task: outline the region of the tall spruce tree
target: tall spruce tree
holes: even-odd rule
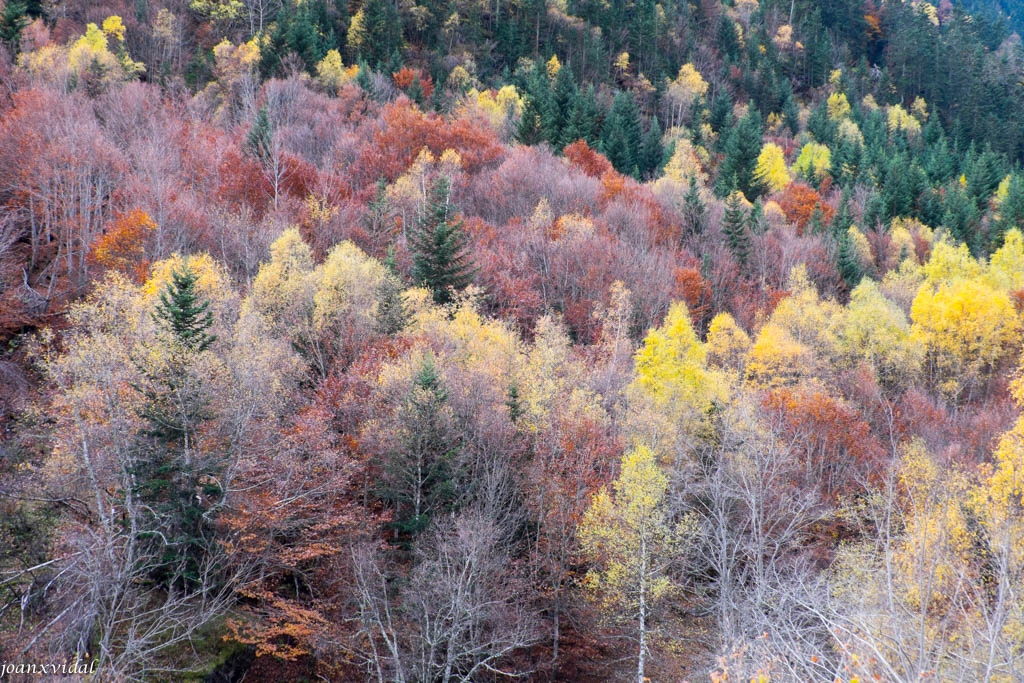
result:
[[[643,141],[642,150],[638,162],[641,178],[649,179],[655,176],[663,161],[664,149],[661,139],[662,132],[656,115],[651,121]]]
[[[738,262],[743,266],[747,263],[750,253],[750,238],[747,228],[746,214],[743,208],[742,201],[739,192],[732,192],[726,200],[725,211],[722,224],[728,247]]]
[[[5,4],[3,11],[0,14],[0,40],[8,45],[13,53],[17,53],[19,48],[21,32],[30,22],[25,2],[18,0],[11,0]]]
[[[378,493],[383,500],[394,507],[395,513],[391,526],[397,536],[414,536],[425,530],[435,514],[454,510],[458,503],[460,471],[458,464],[460,441],[452,429],[452,411],[448,403],[448,395],[432,355],[427,354],[414,377],[411,390],[397,415],[401,427],[397,432],[400,436],[384,458]]]
[[[602,150],[618,172],[638,177],[640,157],[642,153],[642,131],[639,113],[631,95],[622,91],[615,96],[602,138]]]
[[[164,327],[172,334],[174,341],[189,352],[196,353],[206,350],[217,338],[207,331],[213,326],[213,316],[209,309],[210,301],[201,298],[196,288],[199,276],[187,265],[183,268],[172,272],[171,280],[159,297],[159,301],[152,316],[157,325]]]
[[[853,290],[860,282],[863,277],[863,270],[849,234],[849,230],[838,233],[838,246],[836,258],[836,263],[838,270],[848,289]]]
[[[413,258],[412,276],[415,282],[427,286],[431,291],[435,302],[442,305],[452,302],[456,291],[463,289],[473,281],[476,271],[471,259],[468,237],[463,230],[462,220],[452,220],[453,211],[450,202],[450,186],[447,178],[441,177],[432,184],[428,204],[415,229],[409,237]]]
[[[203,454],[198,442],[199,428],[210,416],[211,397],[205,357],[216,338],[210,331],[214,322],[209,303],[197,290],[198,275],[187,264],[174,272],[160,296],[151,317],[163,333],[148,361],[139,365],[144,380],[140,388],[145,400],[141,413],[149,426],[139,435],[138,446],[143,456],[135,475],[138,497],[150,513],[151,532],[145,535],[153,545],[158,561],[154,568],[154,579],[168,586],[187,588],[202,583],[201,569],[215,543],[212,521],[208,513],[210,501],[222,495],[218,482],[222,479],[216,460]]]
[[[717,186],[719,196],[725,196],[738,188],[749,201],[756,198],[762,193],[762,188],[754,173],[762,145],[761,117],[757,110],[751,108],[735,127],[724,147],[724,158],[720,167]]]
[[[558,71],[551,88],[548,106],[542,116],[542,127],[545,137],[556,151],[575,140],[567,139],[570,131],[568,130],[573,104],[577,97],[577,89],[571,68],[567,64]]]
[[[683,216],[684,227],[687,233],[694,235],[699,235],[703,233],[705,228],[706,207],[700,195],[698,184],[695,178],[691,177],[689,180],[689,189],[683,199],[683,208],[682,212]]]
[[[994,222],[992,238],[988,249],[993,251],[1001,247],[1007,231],[1014,228],[1024,229],[1024,177],[1014,172],[1010,178],[1006,196],[1002,200],[998,209],[998,219]]]
[[[589,146],[594,147],[598,144],[602,111],[597,101],[593,84],[583,90],[577,91],[563,136],[567,145],[581,139],[585,141]]]

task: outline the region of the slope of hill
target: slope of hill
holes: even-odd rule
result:
[[[568,1],[198,0],[6,2],[0,15],[0,655],[38,661],[90,656],[106,680],[490,681],[514,675],[529,680],[865,680],[1013,678],[1024,667],[1022,513],[1021,331],[1024,326],[1024,52],[1009,24],[944,2],[835,0]]]

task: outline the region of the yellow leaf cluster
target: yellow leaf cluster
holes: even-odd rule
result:
[[[86,29],[86,33],[73,42],[68,53],[69,64],[73,71],[80,72],[91,67],[97,67],[109,72],[118,70],[118,61],[113,53],[109,52],[106,34],[94,23],[88,23]]]
[[[680,551],[687,536],[693,530],[693,521],[688,519],[675,526],[670,523],[666,502],[669,481],[659,466],[654,452],[646,446],[639,445],[624,454],[619,477],[613,484],[613,492],[606,487],[596,494],[579,527],[578,534],[583,555],[595,565],[586,575],[584,583],[588,596],[605,608],[607,616],[615,620],[632,617],[642,599],[648,609],[669,593],[673,585],[663,571],[667,562]]]
[[[614,62],[615,68],[621,73],[625,73],[629,70],[630,64],[630,57],[629,53],[624,51],[617,56]]]
[[[843,321],[844,309],[833,301],[822,301],[806,274],[806,267],[801,265],[792,270],[788,285],[791,294],[777,305],[769,321],[761,330],[751,349],[746,370],[747,379],[758,386],[777,386],[790,384],[803,377],[816,376],[820,358],[822,367],[830,366],[838,348],[837,329]]]
[[[320,62],[316,64],[317,79],[324,87],[333,92],[337,92],[341,87],[355,78],[359,69],[358,65],[353,65],[349,67],[345,67],[342,61],[340,53],[337,49],[331,49]]]
[[[808,179],[818,179],[831,170],[831,153],[828,147],[822,144],[814,142],[809,142],[803,146],[799,155],[792,167],[793,171]]]
[[[1005,234],[1003,246],[990,256],[988,279],[991,284],[1001,291],[1011,293],[1024,289],[1024,237],[1019,229],[1013,228]]]
[[[969,491],[969,481],[962,473],[940,466],[919,441],[908,445],[900,467],[899,480],[906,500],[905,517],[906,529],[895,552],[897,585],[903,599],[915,610],[941,610],[949,604],[949,599],[958,592],[956,583],[969,577],[962,566],[973,550],[964,507]]]
[[[102,23],[102,29],[105,34],[113,38],[119,42],[123,42],[125,37],[125,26],[121,17],[116,15],[113,15],[106,18]]]
[[[558,74],[562,67],[557,55],[553,55],[547,62],[545,66],[546,72],[550,79],[554,79]]]
[[[839,122],[838,133],[840,138],[849,142],[859,145],[863,145],[863,135],[856,122],[848,118],[845,118]]]
[[[666,165],[664,171],[663,179],[677,183],[688,183],[693,179],[703,186],[707,180],[707,175],[704,171],[697,151],[689,140],[684,137],[675,142],[675,148],[672,156]]]
[[[911,336],[910,326],[905,314],[896,304],[884,296],[874,281],[865,278],[852,292],[839,335],[840,350],[842,355],[849,360],[866,362],[874,369],[878,378],[890,384],[912,379],[919,371],[923,355],[921,348]]]
[[[827,109],[829,118],[837,122],[842,120],[849,116],[851,109],[847,96],[843,93],[838,92],[830,95],[827,101]]]
[[[966,384],[975,380],[985,380],[995,369],[999,361],[1020,347],[1020,320],[1008,296],[979,281],[962,279],[935,285],[929,283],[922,287],[912,305],[911,312],[914,339],[925,349],[934,372],[935,379],[941,382],[943,390],[955,398]]]
[[[724,399],[724,390],[715,374],[707,368],[707,353],[705,345],[699,340],[692,326],[689,313],[684,303],[676,302],[671,306],[662,326],[651,330],[635,356],[636,376],[631,389],[659,409],[677,411],[685,408],[702,412],[708,408],[712,401]]]
[[[709,362],[721,368],[737,371],[742,370],[746,363],[746,359],[751,347],[751,341],[749,335],[740,327],[729,313],[723,312],[716,315],[710,322],[707,337],[707,348]]]
[[[786,164],[784,154],[781,148],[774,143],[769,142],[764,144],[758,158],[754,173],[756,179],[772,192],[782,191],[790,184],[791,180]]]
[[[201,15],[209,17],[215,21],[224,22],[230,22],[240,17],[245,6],[241,0],[192,0],[189,5],[190,9]]]
[[[847,231],[848,236],[852,247],[862,265],[869,265],[874,259],[871,246],[865,234],[855,225],[851,225]]]
[[[511,122],[518,120],[521,116],[525,104],[515,85],[508,84],[502,87],[497,91],[489,90],[479,91],[471,88],[466,95],[487,117],[493,128],[500,131]]]
[[[784,50],[792,47],[792,27],[787,24],[779,26],[772,40],[775,46],[780,49]]]
[[[909,113],[901,106],[901,105],[897,104],[889,107],[888,114],[888,127],[891,134],[900,131],[904,131],[907,135],[912,137],[918,135],[921,131],[921,124],[919,120]]]
[[[669,83],[669,94],[674,98],[691,102],[697,98],[704,96],[707,92],[709,85],[692,63],[686,63],[680,68],[676,78]]]

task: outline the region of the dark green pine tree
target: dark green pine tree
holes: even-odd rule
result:
[[[413,386],[398,414],[401,426],[395,433],[400,435],[395,446],[385,456],[377,495],[396,509],[391,525],[397,536],[415,536],[426,529],[435,514],[454,510],[458,502],[459,482],[458,452],[460,442],[451,429],[451,414],[446,390],[432,356],[427,354],[413,380]]]
[[[363,25],[365,32],[365,44],[361,46],[359,54],[351,56],[363,59],[376,68],[386,64],[393,54],[402,46],[402,25],[400,17],[394,4],[388,0],[365,0],[362,5],[361,10],[363,14]]]
[[[544,136],[555,150],[559,150],[574,140],[567,139],[569,133],[568,126],[573,104],[577,97],[577,87],[571,70],[568,65],[564,65],[558,72],[551,89],[547,107],[542,116],[542,127]]]
[[[808,130],[814,137],[816,141],[829,147],[834,149],[836,147],[835,143],[838,132],[838,124],[829,117],[827,109],[827,102],[823,100],[813,109],[807,123]]]
[[[198,437],[200,425],[210,418],[210,394],[199,366],[200,357],[217,338],[210,332],[213,322],[209,301],[202,298],[197,290],[197,275],[187,266],[172,272],[171,279],[159,296],[152,318],[166,335],[163,339],[161,353],[166,362],[155,364],[139,363],[144,380],[140,388],[145,400],[140,414],[149,424],[138,436],[139,464],[134,473],[139,499],[149,512],[152,531],[144,533],[159,560],[153,571],[154,579],[167,587],[174,586],[188,590],[203,581],[201,568],[215,544],[209,503],[223,494],[216,482],[223,480],[221,467],[198,446]]]
[[[701,197],[696,180],[691,177],[689,181],[689,189],[684,197],[683,202],[682,214],[684,231],[689,234],[696,235],[703,234],[705,229],[706,211],[706,207]]]
[[[719,170],[718,181],[716,188],[720,196],[725,196],[735,189],[740,190],[748,200],[754,200],[762,193],[762,187],[753,174],[762,146],[761,118],[756,109],[751,108],[734,128],[725,145],[724,150],[725,155]]]
[[[0,40],[8,45],[13,53],[17,53],[19,48],[21,32],[31,21],[28,15],[26,3],[20,0],[9,0],[0,14]]]
[[[372,238],[381,242],[390,242],[395,229],[395,223],[392,217],[390,203],[387,192],[387,181],[382,177],[377,181],[375,197],[368,202],[366,212],[363,217],[362,224]]]
[[[260,67],[263,74],[272,75],[278,72],[283,56],[293,53],[302,59],[307,71],[312,71],[328,50],[335,42],[334,31],[327,7],[323,0],[313,0],[300,3],[284,3],[278,13],[270,34],[269,44],[262,49]]]
[[[374,327],[377,334],[393,335],[403,330],[409,321],[409,312],[402,297],[402,285],[400,280],[392,274],[382,280],[376,291],[377,305],[374,318]]]
[[[442,176],[432,185],[427,207],[409,238],[413,259],[412,275],[415,282],[427,286],[431,291],[435,302],[443,305],[453,301],[455,292],[463,289],[471,283],[476,273],[476,269],[471,260],[468,236],[463,232],[461,220],[453,221],[451,215],[449,181]]]
[[[965,243],[975,255],[980,254],[979,236],[976,228],[980,216],[974,201],[957,183],[953,183],[947,190],[944,203],[945,212],[943,216],[942,224],[953,237]]]
[[[763,234],[765,230],[765,224],[763,212],[763,206],[760,200],[755,200],[747,216],[747,224],[750,234],[755,235]]]
[[[256,119],[246,138],[246,150],[255,157],[261,161],[269,159],[272,153],[272,131],[266,106],[262,106],[258,111]]]
[[[865,208],[863,214],[863,226],[865,230],[873,230],[884,224],[886,220],[885,209],[885,203],[881,194],[873,190],[865,203]]]
[[[664,155],[664,149],[661,138],[662,134],[657,116],[653,117],[643,140],[641,153],[638,164],[642,180],[655,177],[662,164]]]
[[[1004,166],[1003,159],[988,146],[982,153],[976,154],[971,150],[965,164],[965,174],[968,194],[974,199],[977,206],[981,207],[992,195],[1000,182],[1005,176],[1007,170]]]
[[[359,68],[355,80],[356,83],[364,93],[372,97],[374,93],[373,70],[365,59],[360,58],[357,63]]]
[[[597,101],[593,85],[589,85],[585,90],[578,91],[574,100],[563,137],[568,145],[578,140],[582,139],[592,148],[596,147],[599,141],[600,125],[603,113]]]
[[[751,246],[749,234],[747,228],[746,214],[743,208],[741,198],[734,192],[727,197],[722,226],[728,247],[739,264],[745,265],[749,259]]]
[[[799,109],[794,98],[791,94],[784,102],[782,109],[785,124],[795,137],[799,131]]]
[[[209,309],[209,301],[201,298],[196,288],[198,275],[187,265],[181,269],[172,271],[171,280],[161,294],[152,317],[157,324],[170,332],[175,343],[190,353],[198,353],[207,349],[217,338],[208,332],[213,324],[213,317]]]
[[[633,99],[628,93],[620,92],[615,96],[602,139],[602,150],[618,172],[636,177],[639,175],[639,158],[642,151],[642,131],[639,113]]]
[[[531,72],[524,85],[525,99],[523,110],[517,132],[517,139],[524,144],[531,145],[539,143],[546,138],[545,121],[550,119],[549,115],[551,94],[549,83],[546,73],[538,63]]]
[[[838,246],[836,260],[837,268],[848,289],[852,290],[859,284],[863,276],[863,271],[857,254],[850,238],[848,229],[838,234]]]
[[[849,209],[849,205],[851,193],[848,188],[844,188],[840,198],[839,206],[833,217],[830,227],[833,234],[837,236],[846,232],[853,223],[853,219]]]

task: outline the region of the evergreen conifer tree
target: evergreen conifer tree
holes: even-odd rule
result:
[[[388,276],[383,279],[376,291],[377,305],[375,313],[375,331],[380,334],[389,335],[396,334],[406,327],[409,317],[409,313],[402,298],[402,286],[398,278],[394,276]]]
[[[995,250],[1002,246],[1006,231],[1015,228],[1024,230],[1024,178],[1020,175],[1016,173],[1011,175],[1007,193],[999,206],[998,213],[998,219],[995,223],[993,237],[990,246],[990,250]]]
[[[663,161],[664,149],[661,140],[661,130],[658,119],[654,117],[651,122],[643,142],[641,158],[639,160],[641,178],[649,179],[655,176]]]
[[[582,139],[592,148],[597,146],[599,140],[600,124],[602,113],[601,109],[597,101],[593,85],[589,85],[586,90],[577,91],[568,120],[563,138],[567,145]]]
[[[720,168],[717,189],[720,197],[738,189],[750,200],[757,198],[762,190],[754,174],[755,169],[762,145],[762,139],[760,115],[755,109],[751,108],[735,127],[729,137],[724,149],[725,155]]]
[[[633,99],[628,93],[620,92],[615,96],[602,139],[602,150],[619,173],[637,176],[642,149],[642,133],[639,114]]]
[[[20,37],[22,31],[30,22],[25,2],[18,0],[10,0],[5,5],[0,16],[0,40],[10,46],[12,53],[16,53],[19,49]]]
[[[729,249],[740,264],[745,265],[749,259],[750,251],[750,238],[747,229],[745,212],[743,209],[741,195],[737,192],[732,192],[727,199],[723,221],[723,230]]]
[[[449,181],[443,177],[435,181],[431,188],[427,206],[410,238],[410,246],[413,253],[413,278],[416,283],[425,285],[431,290],[435,303],[446,304],[452,302],[454,292],[463,289],[471,283],[477,270],[472,263],[467,235],[463,232],[461,220],[453,221],[451,215]]]
[[[849,290],[854,289],[860,282],[863,276],[863,271],[859,260],[849,235],[849,231],[846,230],[839,233],[838,245],[836,261],[839,272]]]
[[[196,287],[198,276],[187,264],[184,268],[172,272],[171,280],[159,297],[159,301],[152,315],[155,322],[170,331],[176,343],[189,352],[195,353],[204,352],[217,338],[207,331],[213,326],[213,316],[209,309],[209,300],[201,299]]]
[[[568,126],[573,104],[577,97],[577,88],[571,69],[566,64],[558,72],[550,91],[549,105],[543,113],[542,118],[542,126],[545,138],[549,141],[553,148],[557,150],[574,141],[567,138],[569,133]]]
[[[214,322],[209,303],[197,290],[198,275],[187,265],[172,272],[171,279],[161,293],[151,317],[166,335],[160,345],[159,362],[142,364],[140,368],[145,379],[140,388],[145,399],[141,414],[149,425],[139,436],[138,447],[143,454],[135,474],[138,498],[151,514],[152,534],[145,534],[154,545],[159,561],[154,568],[154,578],[162,583],[186,588],[201,582],[201,566],[213,546],[213,530],[208,512],[210,500],[223,494],[217,482],[222,479],[215,458],[204,455],[198,445],[199,426],[209,418],[210,395],[205,383],[202,357],[217,337],[209,332]]]
[[[706,207],[700,195],[697,182],[692,176],[689,181],[689,189],[684,197],[683,204],[683,216],[684,226],[687,232],[694,235],[699,235],[703,233],[705,228],[705,223]]]
[[[454,509],[457,503],[459,469],[457,465],[459,443],[450,430],[451,409],[447,403],[448,397],[439,372],[431,355],[426,355],[413,380],[411,391],[400,411],[399,418],[403,427],[399,433],[403,435],[384,459],[380,492],[380,497],[395,507],[395,515],[391,525],[396,534],[415,536],[425,530],[436,513]]]

